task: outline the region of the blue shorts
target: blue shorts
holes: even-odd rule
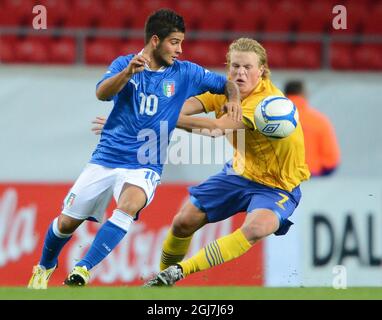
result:
[[[234,173],[231,163],[227,163],[221,172],[212,176],[202,183],[197,186],[189,187],[190,199],[193,204],[206,214],[209,222],[217,222],[228,218],[237,213],[245,211],[249,213],[258,208],[263,208],[272,210],[278,216],[280,223],[280,228],[274,233],[277,235],[282,235],[286,234],[293,223],[288,219],[293,213],[301,198],[301,193],[299,185],[290,192],[284,190],[263,185],[245,178]]]

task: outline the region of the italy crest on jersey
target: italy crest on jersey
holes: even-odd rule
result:
[[[175,93],[175,81],[164,81],[163,84],[163,92],[166,97],[170,97],[174,95]]]

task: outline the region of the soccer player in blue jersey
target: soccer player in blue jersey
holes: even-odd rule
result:
[[[183,18],[171,10],[163,9],[151,15],[145,24],[145,47],[139,54],[123,56],[114,60],[96,88],[97,98],[101,100],[113,100],[114,106],[102,132],[101,138],[90,160],[64,200],[62,213],[49,226],[44,243],[41,260],[34,268],[28,287],[34,289],[46,289],[50,277],[57,266],[59,253],[83,220],[93,220],[101,222],[106,208],[113,195],[118,205],[112,215],[100,228],[91,246],[84,257],[78,262],[65,280],[65,285],[82,286],[89,282],[91,269],[99,263],[113,250],[126,234],[141,210],[152,201],[156,187],[159,183],[168,144],[183,104],[187,98],[209,91],[218,94],[226,93],[228,100],[227,110],[240,110],[239,90],[236,84],[219,75],[190,62],[177,60],[182,51],[181,46],[184,39],[185,28]],[[232,117],[236,116],[237,112],[231,112]]]

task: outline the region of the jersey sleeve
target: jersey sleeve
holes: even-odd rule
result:
[[[205,93],[194,97],[196,98],[201,102],[206,113],[208,113],[214,111],[218,113],[219,113],[221,108],[224,104],[226,100],[225,96],[223,95],[218,95],[208,92]]]
[[[126,59],[126,57],[122,56],[120,56],[114,60],[108,68],[108,69],[105,73],[102,78],[96,85],[96,90],[97,90],[100,84],[107,79],[112,77],[119,73],[126,68],[128,64],[131,59]],[[115,97],[111,97],[106,101],[111,101]]]
[[[219,94],[224,94],[225,89],[225,85],[227,81],[226,77],[217,73],[207,70],[196,64],[187,61],[187,68],[186,73],[189,78],[189,97],[198,95],[209,91],[210,93]]]

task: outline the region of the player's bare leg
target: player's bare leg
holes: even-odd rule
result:
[[[123,188],[117,204],[117,209],[115,209],[111,218],[103,224],[97,233],[95,238],[85,257],[78,262],[66,279],[64,283],[70,286],[84,286],[90,281],[90,274],[89,270],[99,263],[116,247],[126,234],[137,214],[146,205],[146,193],[139,187],[126,183]]]
[[[208,222],[207,219],[206,214],[196,207],[192,202],[188,200],[174,218],[170,229],[163,244],[160,265],[160,270],[162,270],[181,261],[187,253],[193,234]]]

